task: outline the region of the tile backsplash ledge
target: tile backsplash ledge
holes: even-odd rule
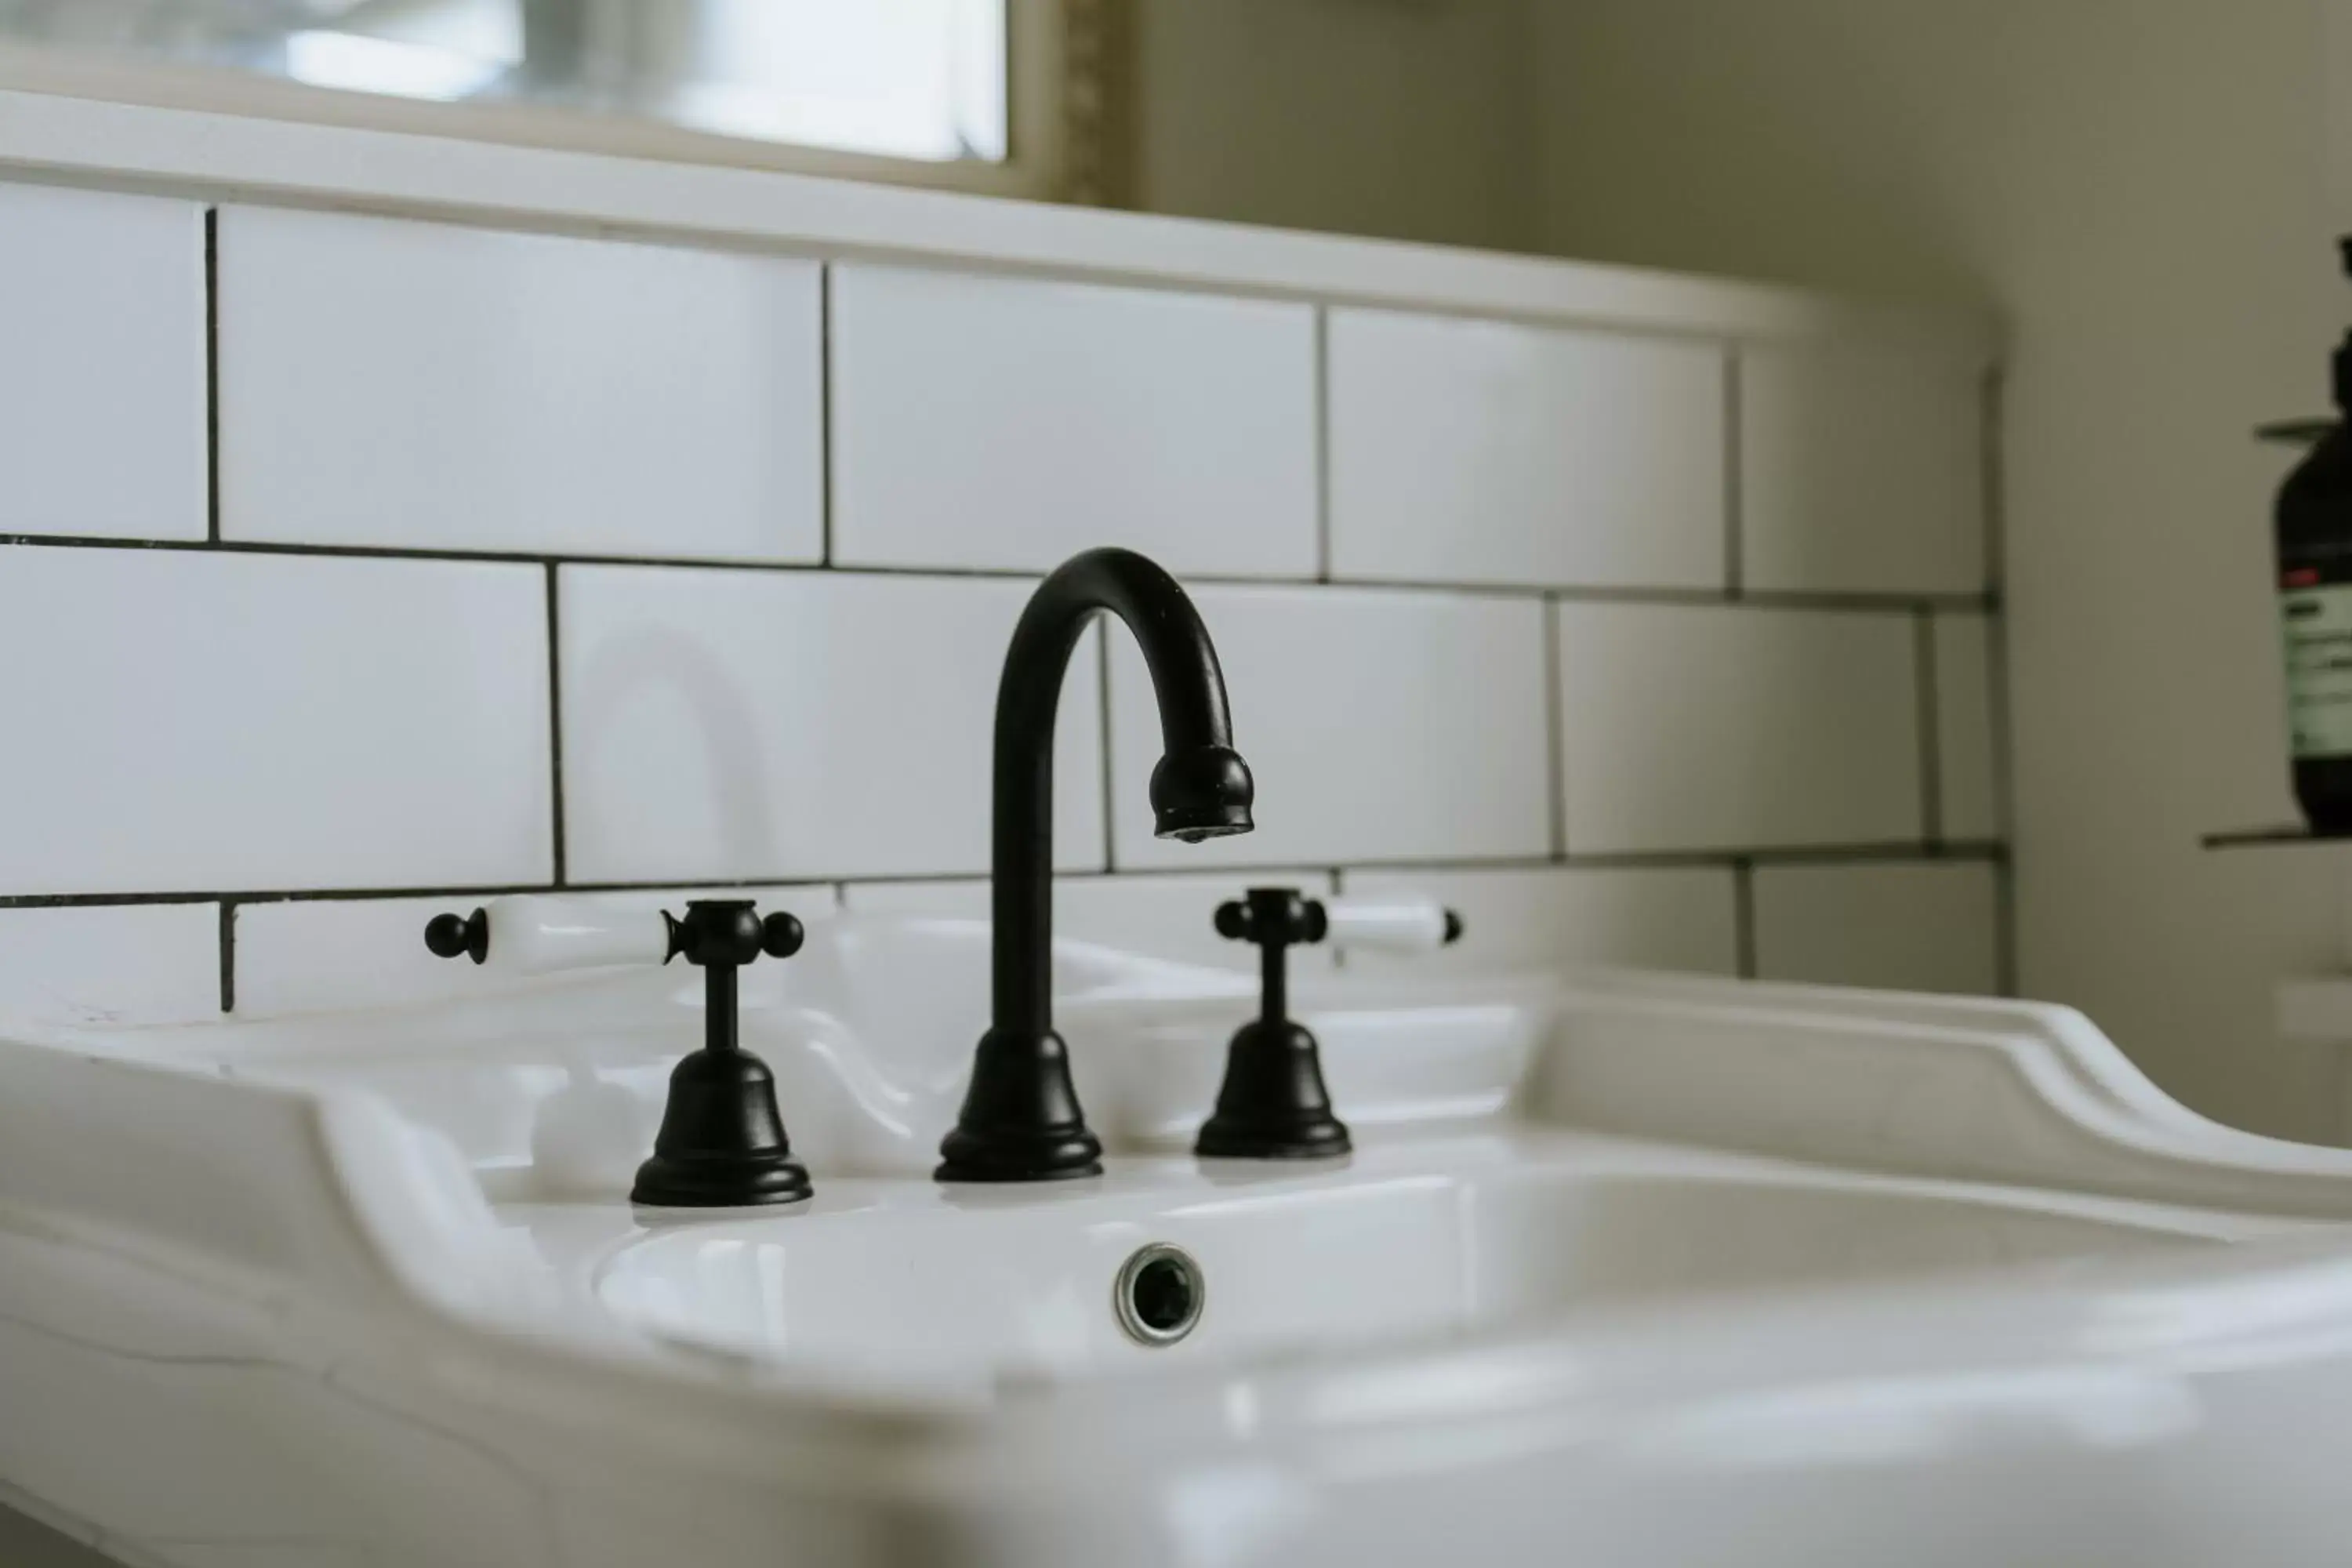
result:
[[[1318,889],[1422,887],[1464,908],[1473,935],[1446,963],[1622,963],[1816,979],[1995,988],[2006,946],[1981,363],[1971,355],[1829,339],[1809,344],[1523,321],[436,225],[402,219],[0,184],[0,455],[12,475],[0,584],[1,715],[18,742],[0,858],[0,1007],[151,1019],[407,1000],[436,994],[411,928],[435,895],[565,886],[638,900],[695,885],[778,885],[807,910],[974,911],[987,864],[988,742],[997,668],[1031,579],[1078,547],[1115,542],[1151,553],[1190,584],[1226,664],[1239,742],[1260,781],[1259,833],[1190,849],[1151,838],[1142,785],[1158,745],[1140,661],[1122,629],[1089,634],[1070,668],[1056,739],[1056,841],[1064,931],[1214,962],[1248,963],[1203,934],[1219,898],[1276,871]]]

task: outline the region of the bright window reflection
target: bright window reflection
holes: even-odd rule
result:
[[[309,30],[291,34],[284,44],[284,74],[295,79],[318,86],[438,100],[451,100],[475,96],[496,82],[509,68],[509,63],[441,47],[341,32]]]
[[[663,121],[713,133],[932,162],[1003,161],[1007,155],[1005,0],[0,0],[0,37],[234,67],[320,87],[421,100],[533,102]]]

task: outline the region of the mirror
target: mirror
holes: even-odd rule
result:
[[[1003,166],[1012,154],[1010,0],[0,0],[0,40],[57,55],[212,70],[371,98],[560,112],[615,126],[677,130],[740,143],[821,150],[928,165]],[[693,158],[690,145],[656,137],[605,149]],[[709,161],[780,161],[710,150]]]

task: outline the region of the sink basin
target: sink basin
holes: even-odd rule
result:
[[[971,922],[846,920],[815,926],[799,960],[744,972],[743,1037],[769,1060],[817,1196],[786,1210],[651,1212],[626,1202],[676,1057],[700,1036],[694,977],[631,971],[502,988],[425,1008],[150,1029],[0,1025],[0,1499],[127,1560],[177,1568],[362,1563],[380,1568],[829,1564],[1294,1568],[1445,1561],[1476,1568],[1587,1562],[1951,1564],[2057,1560],[2169,1568],[2340,1562],[2340,1435],[2352,1377],[2352,1155],[2234,1133],[2168,1101],[2079,1016],[2037,1005],[1622,974],[1328,980],[1295,991],[1359,1148],[1330,1165],[1199,1163],[1181,1152],[1252,995],[1248,979],[1096,947],[1057,950],[1055,986],[1080,1089],[1109,1152],[1104,1178],[1021,1188],[940,1186],[928,1177],[985,1010],[986,929]]]
[[[625,1321],[673,1342],[919,1390],[1095,1376],[1168,1363],[1238,1367],[1492,1334],[1664,1298],[1863,1284],[2241,1239],[2277,1226],[2237,1216],[1916,1181],[1875,1180],[1615,1139],[1534,1132],[1419,1145],[1379,1144],[1344,1170],[1300,1176],[1202,1175],[1177,1161],[1129,1163],[1084,1197],[953,1194],[900,1184],[842,1183],[804,1210],[664,1227],[618,1249],[596,1269],[599,1300]],[[1122,1329],[1112,1300],[1123,1260],[1153,1243],[1178,1246],[1196,1263],[1207,1297],[1195,1331],[1172,1346],[1139,1342]]]

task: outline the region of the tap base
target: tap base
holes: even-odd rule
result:
[[[1103,1175],[1099,1140],[1081,1127],[1075,1135],[1008,1134],[1005,1130],[969,1132],[960,1127],[941,1142],[942,1161],[934,1171],[934,1179],[944,1184],[977,1183],[994,1184],[1066,1180]]]
[[[1257,1019],[1238,1029],[1229,1048],[1227,1069],[1214,1112],[1202,1127],[1193,1152],[1202,1158],[1273,1159],[1335,1158],[1352,1152],[1348,1127],[1333,1114],[1321,1072],[1318,1042],[1307,1028],[1290,1020]]]
[[[688,1054],[673,1068],[668,1100],[653,1156],[640,1165],[631,1194],[632,1203],[660,1207],[732,1207],[785,1204],[807,1198],[814,1191],[806,1168],[793,1155],[778,1110],[772,1072],[757,1056],[741,1049],[703,1049]]]
[[[630,1195],[632,1204],[650,1207],[710,1208],[760,1206],[800,1202],[813,1195],[813,1184],[805,1168],[793,1155],[785,1154],[671,1158],[656,1154],[641,1165]]]
[[[991,1028],[978,1045],[973,1077],[956,1127],[943,1141],[935,1179],[944,1183],[1012,1183],[1079,1178],[1102,1174],[1100,1142],[1086,1125],[1069,1073],[1066,1046],[1053,1030],[1030,1033]]]

